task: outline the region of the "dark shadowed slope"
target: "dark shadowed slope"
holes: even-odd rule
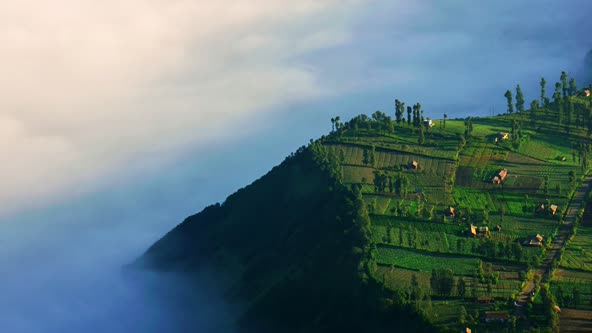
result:
[[[373,262],[370,256],[369,218],[363,201],[337,181],[338,177],[327,158],[326,150],[319,144],[315,143],[307,148],[302,148],[259,180],[228,197],[224,203],[210,206],[198,214],[188,218],[150,248],[138,263],[160,270],[187,272],[189,276],[198,275],[205,270],[223,282],[226,301],[242,304],[242,313],[235,319],[242,332],[328,332],[392,331],[395,327],[405,327],[414,331],[429,330],[422,319],[408,310],[393,306],[392,301],[368,278],[367,271]]]

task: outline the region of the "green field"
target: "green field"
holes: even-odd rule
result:
[[[432,254],[422,253],[410,250],[384,246],[377,247],[378,253],[377,262],[382,265],[392,265],[403,268],[425,272],[430,272],[434,269],[452,269],[455,275],[472,275],[478,266],[479,260],[474,258],[469,258],[457,256],[451,256]]]

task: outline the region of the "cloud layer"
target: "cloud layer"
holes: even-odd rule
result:
[[[0,200],[5,208],[58,191],[82,189],[89,180],[105,174],[114,167],[147,158],[164,159],[177,147],[189,144],[194,146],[222,140],[256,130],[254,118],[278,103],[320,96],[325,93],[311,70],[301,63],[291,61],[296,56],[337,44],[347,39],[346,21],[356,1],[255,1],[238,0],[221,2],[203,1],[93,1],[61,0],[57,2],[43,1],[28,1],[0,4],[0,41],[6,46],[0,64],[0,88],[4,95],[0,102],[0,153],[6,162],[0,165]]]

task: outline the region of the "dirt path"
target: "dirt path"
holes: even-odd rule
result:
[[[541,282],[543,276],[549,273],[552,267],[553,260],[556,258],[561,249],[569,238],[572,232],[573,223],[576,221],[578,211],[584,207],[585,203],[585,198],[587,194],[592,186],[592,175],[588,175],[583,181],[581,185],[574,194],[571,200],[557,235],[553,240],[551,246],[546,251],[546,255],[540,267],[535,271],[535,275],[539,276]],[[519,318],[524,318],[526,321],[526,326],[530,327],[526,313],[526,306],[530,299],[530,294],[536,287],[532,278],[524,286],[517,300],[516,315]]]

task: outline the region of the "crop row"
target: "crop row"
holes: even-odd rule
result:
[[[399,267],[426,272],[430,272],[434,269],[451,269],[455,275],[471,275],[478,267],[479,260],[474,258],[457,257],[419,253],[414,251],[397,248],[382,246],[377,246],[377,259],[378,263],[384,265],[392,265]]]

